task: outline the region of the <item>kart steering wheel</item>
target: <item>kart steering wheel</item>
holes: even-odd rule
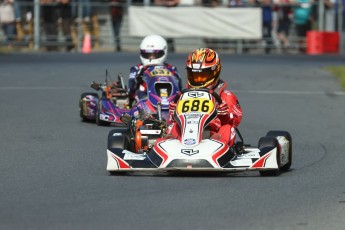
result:
[[[175,97],[173,101],[175,103],[177,103],[178,100],[181,95],[182,94],[188,92],[197,91],[201,91],[209,93],[214,97],[219,105],[223,102],[220,96],[214,91],[206,88],[202,88],[196,89],[192,88],[194,89],[184,89],[179,92],[178,93]]]

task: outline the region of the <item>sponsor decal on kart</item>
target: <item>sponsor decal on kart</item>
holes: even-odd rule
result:
[[[113,121],[114,120],[112,116],[107,115],[103,114],[100,114],[100,120],[109,121]]]
[[[188,96],[191,97],[196,98],[200,97],[204,95],[204,93],[200,92],[188,92]]]
[[[140,133],[142,134],[151,135],[149,134],[153,135],[157,135],[161,133],[161,130],[140,130]]]
[[[124,157],[122,158],[125,160],[144,160],[147,158],[142,154],[138,154],[131,152],[127,150],[123,150],[122,154],[123,153],[125,153]]]
[[[184,140],[184,144],[187,145],[194,145],[196,143],[196,139],[192,138],[188,138]]]
[[[198,124],[199,122],[199,120],[194,120],[190,121],[187,121],[187,124]]]
[[[257,152],[248,153],[241,155],[237,155],[237,159],[246,159],[250,158],[248,159],[256,158],[260,158],[259,150],[257,150]]]
[[[161,101],[161,104],[164,105],[169,105],[170,102],[169,102],[167,98],[165,98],[162,96],[163,97]],[[166,95],[166,97],[167,97],[167,96]]]
[[[189,156],[194,155],[199,153],[199,150],[195,150],[195,151],[192,149],[181,149],[181,153],[185,154]]]
[[[109,120],[109,116],[108,115],[100,114],[100,116],[99,116],[101,120],[109,121],[107,120]]]
[[[187,117],[185,118],[190,119],[196,119],[200,118],[201,114],[190,114],[185,116]]]

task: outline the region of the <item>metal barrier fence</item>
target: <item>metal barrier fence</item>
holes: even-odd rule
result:
[[[76,3],[72,2],[69,10],[74,11],[74,17],[77,19],[57,17],[55,22],[51,20],[54,9],[58,4],[46,3],[41,3],[37,0],[33,2],[18,2],[20,15],[15,22],[16,33],[14,38],[7,38],[2,29],[0,32],[0,50],[31,51],[66,51],[81,52],[85,34],[90,34],[92,47],[93,52],[110,52],[117,51],[110,10],[112,3],[106,2],[90,2],[91,13],[87,16],[83,15],[85,10],[85,2],[80,0]],[[170,49],[173,45],[175,52],[185,52],[195,48],[207,46],[219,50],[227,51],[240,54],[243,53],[261,53],[269,50],[272,53],[281,53],[285,52],[294,53],[300,53],[307,44],[298,42],[304,37],[298,37],[295,31],[295,26],[292,22],[288,38],[291,43],[287,49],[280,44],[274,29],[271,38],[255,40],[248,40],[238,39],[234,40],[226,39],[207,39],[199,37],[177,38],[170,41]],[[121,50],[130,51],[137,51],[142,38],[129,35],[127,7],[131,4],[131,0],[129,0],[123,5],[125,9],[120,30]],[[318,30],[325,29],[326,25],[325,20],[327,12],[322,0],[314,5],[316,19],[313,24],[313,29]],[[338,20],[337,26],[333,24],[334,30],[342,31],[343,24],[342,5],[341,3],[337,14],[334,7],[335,22]],[[227,6],[227,1],[222,1],[221,7]],[[150,5],[150,2],[145,0],[143,4]],[[341,39],[341,54],[343,49],[343,43]],[[187,7],[185,4],[180,7]]]

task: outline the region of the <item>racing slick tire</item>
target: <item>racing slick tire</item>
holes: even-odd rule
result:
[[[83,98],[84,98],[89,95],[93,96],[98,98],[98,94],[93,92],[85,92],[87,93],[82,93],[80,97],[79,104],[79,109],[80,117],[81,117],[83,122],[89,121],[89,119],[88,119],[83,115],[84,113],[83,108],[83,104],[82,102]]]
[[[261,137],[258,144],[258,148],[260,149],[265,147],[269,147],[276,148],[278,149],[279,145],[278,140],[274,137],[270,137],[265,136],[267,137]],[[278,169],[262,171],[259,171],[260,175],[263,176],[279,176],[280,172],[279,167],[280,169],[280,158],[278,153],[277,155],[277,159]]]
[[[289,156],[288,158],[289,162],[281,167],[280,170],[283,171],[288,171],[290,169],[292,162],[292,138],[289,132],[285,131],[270,131],[265,135],[268,137],[273,137],[284,136],[289,142]]]
[[[126,128],[118,128],[110,131],[108,135],[108,143],[107,145],[108,149],[113,148],[120,148],[125,149],[130,151],[130,142],[131,138],[130,137],[130,133],[128,129]]]

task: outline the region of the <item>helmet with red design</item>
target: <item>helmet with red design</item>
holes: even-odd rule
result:
[[[188,88],[208,88],[213,89],[217,85],[219,81],[219,77],[221,70],[221,62],[218,54],[214,50],[207,48],[201,48],[195,50],[189,54],[186,62],[187,76],[187,80]]]

